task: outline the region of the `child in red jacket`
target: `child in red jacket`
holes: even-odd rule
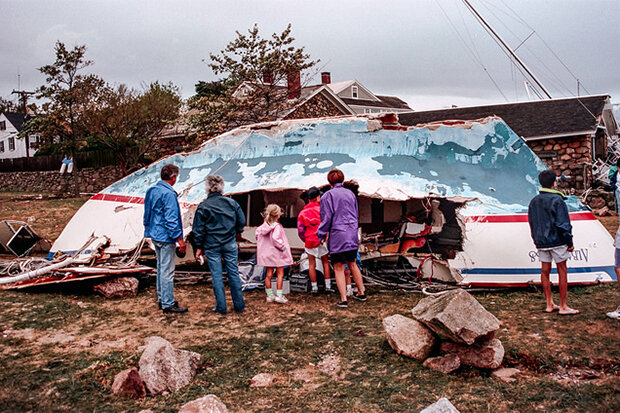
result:
[[[305,244],[305,250],[308,256],[309,264],[309,275],[312,287],[312,295],[318,294],[318,287],[316,277],[316,258],[321,259],[323,267],[323,272],[325,283],[325,293],[333,293],[331,286],[330,271],[327,246],[319,241],[316,233],[321,222],[319,205],[320,197],[320,191],[315,187],[311,187],[306,193],[309,202],[302,210],[299,214],[297,224],[299,237]]]

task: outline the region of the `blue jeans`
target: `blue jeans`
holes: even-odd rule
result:
[[[242,292],[242,287],[238,271],[238,246],[234,239],[228,243],[213,248],[205,249],[204,252],[212,277],[212,282],[215,299],[215,311],[219,313],[226,313],[226,300],[222,272],[223,270],[222,259],[228,276],[228,281],[235,310],[241,313],[245,308],[245,304]]]
[[[156,283],[157,287],[157,295],[158,301],[163,309],[173,307],[174,303],[174,296],[173,287],[175,267],[175,255],[176,245],[177,244],[157,241],[153,241],[157,259],[157,279]]]

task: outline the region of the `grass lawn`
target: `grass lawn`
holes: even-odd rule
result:
[[[476,298],[504,323],[497,335],[506,349],[504,364],[522,370],[515,382],[505,383],[491,377],[489,372],[465,367],[455,374],[446,375],[421,367],[421,363],[399,356],[389,347],[382,330],[381,319],[392,314],[410,315],[410,310],[422,296],[418,294],[370,289],[368,303],[353,302],[347,310],[335,308],[336,297],[291,294],[289,305],[265,304],[263,292],[246,292],[247,312],[222,316],[211,313],[214,301],[209,285],[176,286],[176,299],[191,308],[189,314],[164,316],[156,307],[154,286],[144,285],[137,297],[111,301],[87,292],[35,293],[0,291],[4,303],[0,311],[0,411],[136,412],[149,408],[157,412],[176,412],[182,404],[207,394],[217,394],[231,411],[312,411],[335,412],[416,411],[445,396],[462,412],[531,411],[586,412],[620,411],[620,323],[604,316],[620,303],[620,291],[617,285],[571,288],[568,302],[583,313],[569,318],[540,312],[544,305],[542,293],[530,290],[475,293]],[[160,335],[179,348],[195,351],[201,355],[201,368],[193,381],[177,393],[138,400],[118,399],[109,393],[115,374],[126,368],[137,365],[140,353],[137,348],[151,335]],[[64,200],[4,200],[0,193],[0,218],[23,219],[36,217],[32,225],[41,235],[52,237],[60,232],[49,226],[62,226],[85,199]],[[249,387],[250,378],[259,373],[276,374],[276,384],[263,389]],[[331,370],[321,370],[318,364],[329,359]]]

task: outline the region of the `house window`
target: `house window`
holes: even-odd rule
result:
[[[0,124],[0,130],[6,130],[6,121],[1,121]]]
[[[15,139],[14,137],[10,137],[8,140],[8,146],[10,151],[16,150],[15,149]]]
[[[356,98],[357,100],[358,96],[358,87],[356,86],[352,86],[351,90],[352,94],[352,98]]]
[[[0,144],[0,152],[4,152],[5,151],[4,146],[4,141],[1,141]]]
[[[41,142],[41,136],[39,135],[31,135],[29,138],[31,148],[38,146]]]

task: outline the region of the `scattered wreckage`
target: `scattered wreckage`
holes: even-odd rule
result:
[[[296,217],[304,204],[299,195],[310,186],[326,187],[326,174],[333,167],[341,169],[358,195],[361,248],[360,253],[368,276],[382,285],[406,288],[428,279],[463,286],[493,287],[522,286],[539,282],[539,265],[527,222],[527,205],[538,190],[537,174],[546,166],[500,118],[491,117],[474,121],[448,121],[404,127],[393,113],[373,117],[343,117],[284,121],[258,124],[239,128],[206,142],[197,150],[164,158],[116,182],[88,200],[69,222],[50,250],[48,259],[62,253],[81,263],[90,262],[94,257],[138,257],[143,245],[143,204],[146,190],[158,181],[161,167],[168,162],[179,166],[180,172],[175,188],[179,195],[185,236],[189,236],[196,207],[206,196],[204,181],[208,174],[220,174],[226,182],[225,191],[241,205],[246,215],[247,224],[240,247],[240,256],[249,256],[255,249],[254,230],[262,221],[261,212],[268,203],[278,203],[286,213],[281,219],[294,253],[299,256],[304,248],[296,233]],[[567,202],[574,230],[575,247],[569,265],[569,284],[583,284],[615,281],[612,238],[587,207],[572,195]],[[190,264],[195,261],[191,247],[178,264]]]

